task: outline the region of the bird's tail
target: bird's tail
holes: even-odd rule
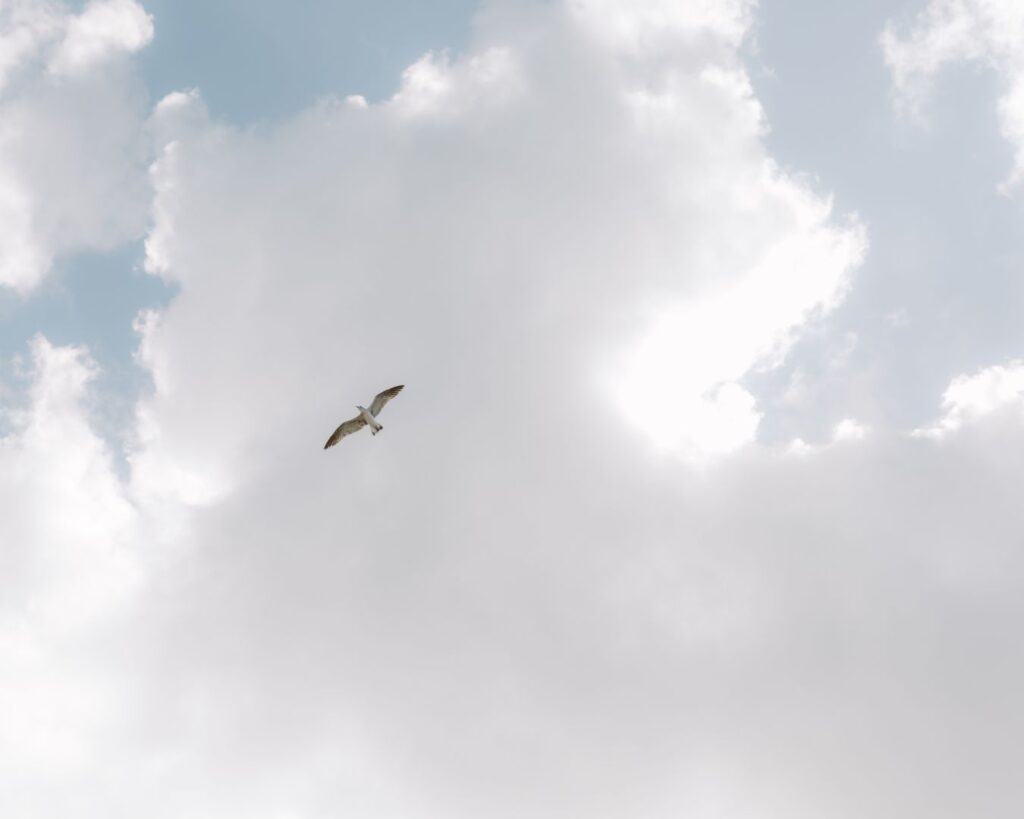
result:
[[[371,434],[374,436],[384,428],[381,424],[380,426],[379,426],[375,428],[371,428]]]

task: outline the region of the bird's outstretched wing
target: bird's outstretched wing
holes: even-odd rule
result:
[[[376,395],[369,409],[372,416],[377,416],[389,400],[395,397],[404,387],[404,385],[398,385],[383,391]]]
[[[357,431],[367,424],[361,415],[344,422],[336,429],[324,445],[324,449],[330,448],[339,442],[341,439],[350,434]]]

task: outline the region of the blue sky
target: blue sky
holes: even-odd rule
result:
[[[429,5],[401,0],[368,3],[352,1],[303,0],[284,9],[273,3],[255,2],[179,3],[160,0],[147,6],[156,21],[157,35],[140,63],[148,86],[156,97],[186,87],[200,87],[213,115],[244,126],[298,113],[320,97],[360,93],[373,101],[385,98],[397,88],[401,71],[429,49],[450,49],[457,53],[466,45],[476,0],[444,0]]]
[[[803,0],[517,0],[289,4],[153,0],[0,3],[0,814],[35,819],[126,816],[270,819],[482,817],[947,819],[1019,817],[1024,659],[1014,625],[1024,614],[1020,449],[1024,444],[1024,337],[1020,316],[1024,155],[1024,13],[1014,0],[889,0],[837,5]],[[382,434],[356,433],[324,452],[330,431],[391,384],[406,386],[381,414]]]

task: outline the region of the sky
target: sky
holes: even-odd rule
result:
[[[1024,730],[1024,660],[1016,625],[1024,615],[1020,448],[1024,443],[1024,334],[1020,324],[1024,158],[1024,9],[1014,0],[893,0],[831,5],[809,0],[481,0],[265,3],[147,0],[0,0],[0,812],[5,816],[182,819],[422,819],[474,817],[617,819],[1017,818],[1024,803],[1016,756]],[[356,434],[324,452],[330,431],[391,384],[406,385],[381,415],[381,435]]]

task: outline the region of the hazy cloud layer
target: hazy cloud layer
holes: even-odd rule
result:
[[[933,435],[840,422],[829,444],[772,449],[755,444],[759,410],[741,377],[779,364],[810,321],[826,317],[853,285],[868,242],[864,229],[771,160],[764,147],[765,121],[737,52],[755,19],[752,2],[487,4],[465,57],[429,54],[409,68],[390,101],[328,101],[271,128],[243,132],[208,118],[198,91],[173,94],[158,105],[148,126],[156,142],[146,266],[179,288],[167,309],[139,316],[139,360],[154,382],[139,404],[128,480],[117,479],[110,449],[92,430],[88,353],[33,341],[24,400],[12,407],[0,445],[0,538],[9,586],[0,610],[0,754],[0,814],[18,816],[266,817],[786,817],[1017,817],[1023,799],[1016,765],[1024,660],[1012,625],[1021,617],[1020,378],[1016,364],[952,382]],[[338,421],[392,382],[408,385],[381,417],[384,432],[319,449]],[[137,17],[114,39],[125,44],[145,28]]]

